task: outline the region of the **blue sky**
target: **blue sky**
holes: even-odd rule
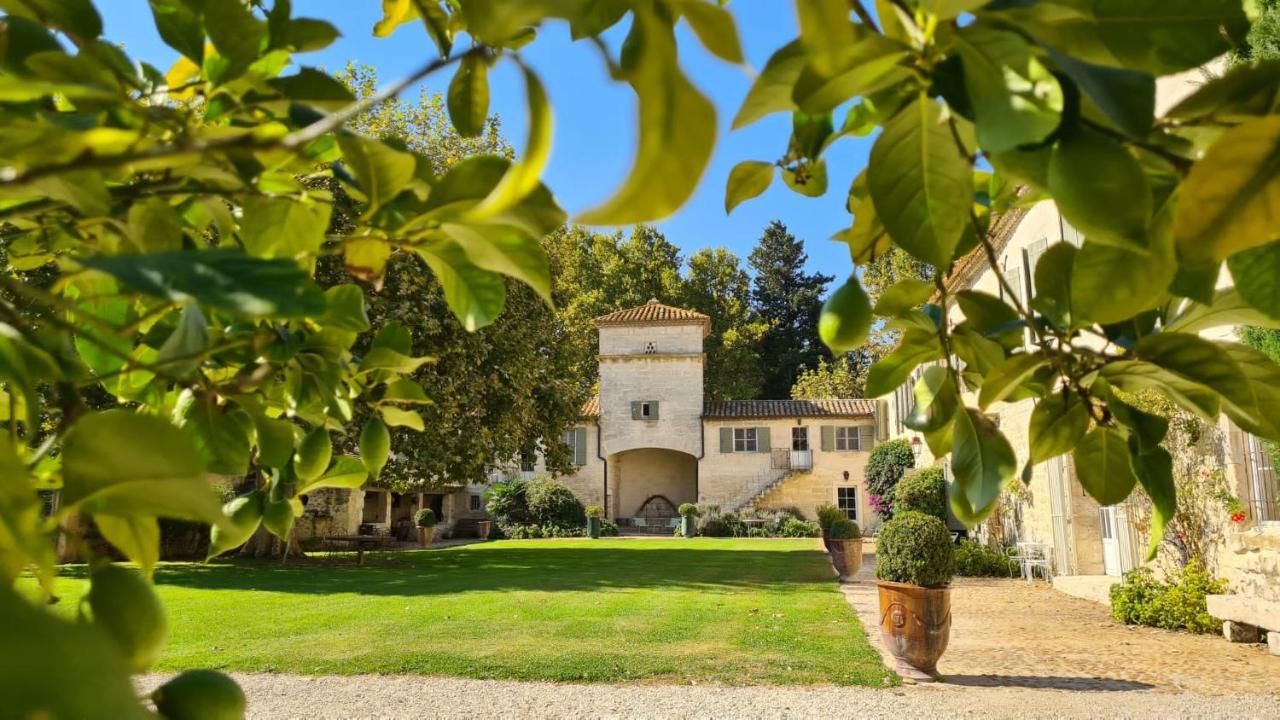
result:
[[[831,189],[824,198],[804,198],[793,193],[777,178],[767,194],[741,205],[728,217],[723,210],[723,188],[730,169],[742,159],[772,160],[784,153],[791,119],[778,114],[731,134],[729,124],[752,80],[752,70],[724,63],[705,52],[682,25],[680,43],[683,64],[692,81],[716,103],[720,129],[718,146],[696,194],[677,214],[659,223],[666,236],[687,254],[704,247],[727,247],[745,259],[767,222],[778,218],[806,243],[810,269],[843,278],[852,268],[845,245],[827,239],[849,222],[844,191],[866,161],[870,138],[843,139],[826,153]],[[536,41],[524,50],[524,57],[543,77],[555,111],[555,135],[551,161],[544,179],[571,216],[604,200],[620,184],[630,166],[635,141],[634,96],[626,86],[611,81],[596,51],[587,42],[571,43],[566,26],[557,22],[544,28]],[[391,38],[373,38],[371,29],[380,16],[380,3],[370,0],[294,0],[294,14],[323,17],[337,25],[344,36],[324,51],[298,56],[302,62],[337,70],[350,60],[374,66],[384,82],[410,74],[435,52],[419,23],[404,24]],[[737,0],[728,5],[737,20],[749,67],[760,69],[773,51],[797,35],[793,3],[776,0]],[[166,69],[177,55],[159,40],[145,0],[112,0],[100,3],[108,39],[125,44],[131,55]],[[515,68],[508,62],[492,71],[492,110],[502,115],[505,132],[519,150],[525,135],[524,91]],[[443,92],[449,82],[447,73],[424,83],[429,90]],[[617,46],[617,27],[609,39]]]

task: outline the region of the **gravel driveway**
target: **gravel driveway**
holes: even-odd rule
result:
[[[974,718],[997,717],[1042,718],[1280,718],[1280,695],[1208,695],[1135,691],[1074,691],[992,687],[914,686],[888,689],[763,687],[739,688],[685,686],[577,685],[402,676],[305,676],[274,674],[235,674],[249,697],[250,718],[696,718]],[[164,679],[154,676],[141,679],[147,689]]]

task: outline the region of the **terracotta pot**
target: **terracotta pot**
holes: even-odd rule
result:
[[[849,579],[856,575],[863,563],[862,539],[848,539],[826,540],[831,552],[833,563],[841,579]]]
[[[881,619],[880,624],[883,641],[897,661],[896,671],[903,677],[921,681],[937,680],[936,664],[948,646],[951,623],[950,587],[927,587],[902,583],[882,581],[878,583]]]
[[[477,521],[477,537],[483,540],[487,540],[490,533],[491,521],[487,520]]]
[[[434,535],[434,529],[431,527],[417,527],[419,542],[424,547],[430,547],[432,543]]]
[[[825,532],[824,532],[820,539],[821,545],[824,551],[828,553],[832,552],[830,541]]]

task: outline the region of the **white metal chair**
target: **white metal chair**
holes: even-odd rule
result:
[[[1046,582],[1052,583],[1052,568],[1047,552],[1047,547],[1040,543],[1020,542],[1016,545],[1018,554],[1017,558],[1020,568],[1022,578],[1028,583],[1033,582],[1036,571],[1039,570]]]

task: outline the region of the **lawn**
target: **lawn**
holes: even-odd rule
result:
[[[561,540],[496,542],[436,550],[376,555],[366,566],[322,564],[281,566],[273,563],[162,564],[155,577],[170,618],[171,636],[158,670],[206,667],[247,671],[313,673],[399,673],[590,682],[645,681],[741,684],[847,684],[879,686],[897,682],[869,645],[860,623],[837,589],[829,563],[812,540]],[[65,568],[57,586],[63,610],[70,613],[86,587],[82,568]]]

